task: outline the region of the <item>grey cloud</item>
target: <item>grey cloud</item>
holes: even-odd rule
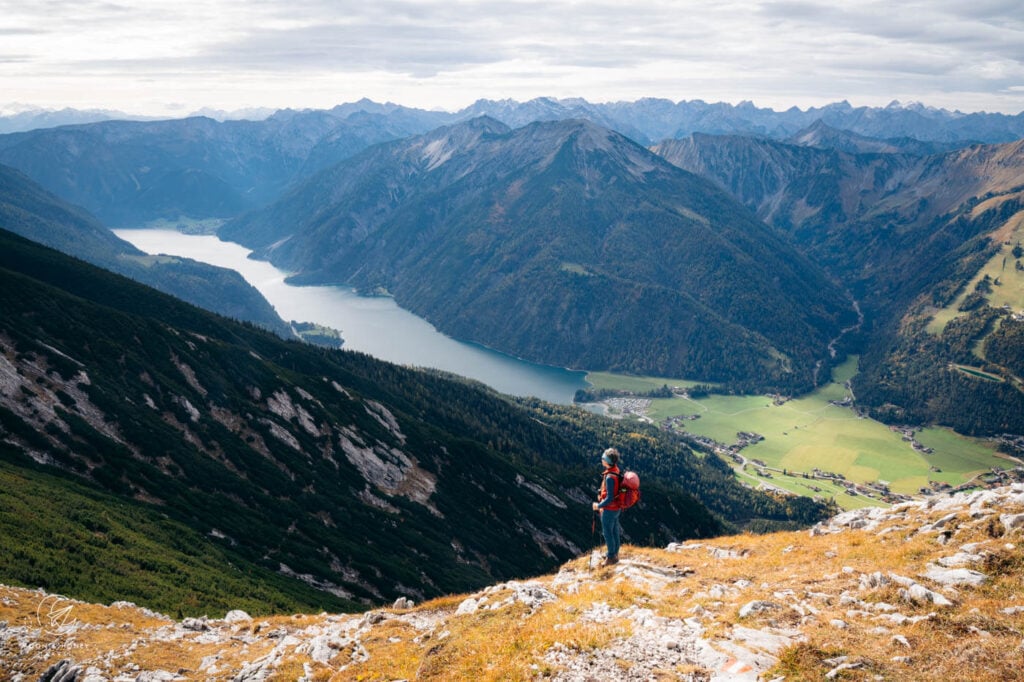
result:
[[[0,27],[0,36],[11,36],[34,35],[45,35],[51,32],[50,31],[39,29],[15,27]]]
[[[1024,23],[1024,6],[1017,0],[973,0],[967,3],[960,0],[936,0],[934,4],[950,16],[969,21],[991,20],[1000,25],[1005,25],[1014,22],[1018,24]]]
[[[52,25],[82,21],[104,21],[115,18],[123,20],[127,16],[147,13],[144,7],[108,2],[99,2],[88,0],[33,0],[30,4],[20,0],[0,0],[0,16],[14,16],[31,14]]]
[[[707,34],[669,24],[673,17],[662,8],[630,8],[611,3],[572,7],[542,3],[508,3],[497,8],[492,4],[443,4],[434,6],[396,1],[363,4],[343,15],[330,5],[312,0],[290,5],[287,14],[277,10],[278,17],[301,16],[304,25],[295,28],[255,29],[235,39],[212,45],[198,54],[176,61],[182,66],[283,71],[300,68],[325,69],[384,70],[421,76],[523,58],[550,65],[623,68],[655,59],[699,58],[694,42]]]
[[[790,96],[915,98],[919,93],[1001,91],[1020,85],[1024,59],[1024,5],[1017,0],[906,0],[896,3],[873,0],[651,0],[629,4],[616,0],[506,0],[498,1],[385,0],[358,3],[329,0],[187,0],[125,4],[87,0],[0,0],[0,17],[12,16],[0,35],[22,36],[9,50],[30,53],[31,33],[15,33],[20,26],[61,36],[84,27],[123,27],[143,35],[147,26],[166,35],[190,35],[177,56],[141,58],[127,51],[120,59],[89,60],[87,54],[37,67],[111,79],[230,79],[263,74],[303,79],[311,75],[385,72],[393,87],[437,77],[433,83],[473,99],[481,87],[513,93],[569,95],[579,82],[611,99],[646,88],[640,95],[666,96],[750,98]],[[230,28],[218,33],[203,23]],[[553,84],[552,92],[539,93],[545,83]],[[50,36],[38,42],[41,55]]]
[[[446,69],[501,60],[510,56],[473,39],[454,27],[391,26],[378,24],[374,25],[323,25],[285,30],[257,31],[236,42],[220,44],[197,56],[196,60],[212,64],[255,70],[288,70],[297,68],[373,70],[377,69],[427,75]]]
[[[833,3],[826,3],[806,2],[798,0],[781,0],[777,2],[765,2],[756,10],[758,14],[767,17],[787,20],[812,18],[817,19],[828,18],[835,15]]]
[[[1001,0],[982,0],[978,3],[919,1],[889,2],[824,2],[820,0],[781,0],[763,4],[758,13],[774,22],[789,23],[801,29],[817,28],[823,35],[835,36],[850,32],[890,39],[917,41],[928,43],[946,41],[969,42],[972,37],[979,43],[1001,37],[1007,40],[1022,30],[1021,21],[1024,17],[1020,3]]]

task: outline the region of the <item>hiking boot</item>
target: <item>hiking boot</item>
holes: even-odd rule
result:
[[[614,556],[606,557],[602,565],[606,566],[610,566],[618,563],[619,560],[617,555]]]

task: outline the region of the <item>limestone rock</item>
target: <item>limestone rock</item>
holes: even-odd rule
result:
[[[455,615],[466,615],[474,613],[479,609],[479,603],[477,599],[470,597],[461,602],[456,610]]]
[[[952,606],[952,603],[942,595],[928,589],[917,583],[915,583],[909,587],[899,590],[900,597],[909,603],[920,604],[932,603],[939,606]]]
[[[135,678],[135,682],[174,682],[187,679],[177,674],[162,670],[156,671],[145,671],[141,673]]]
[[[954,568],[964,566],[982,561],[983,557],[980,555],[964,551],[960,551],[953,555],[948,557],[942,557],[938,559],[938,564],[946,568]]]
[[[233,624],[236,623],[251,622],[252,618],[249,614],[242,610],[231,610],[225,615],[224,619],[225,623]]]
[[[893,581],[887,576],[877,571],[870,574],[864,574],[860,576],[860,589],[863,590],[873,589],[883,587],[891,583]]]
[[[73,664],[70,659],[62,659],[48,668],[39,678],[39,682],[76,682],[81,674],[81,670],[79,666]]]
[[[961,568],[950,569],[930,564],[923,575],[927,578],[941,584],[955,586],[966,585],[978,587],[988,581],[988,576],[977,571]]]
[[[108,682],[108,677],[105,676],[100,669],[94,666],[90,666],[85,670],[84,675],[77,680],[77,682]]]
[[[999,517],[1000,521],[1003,525],[1007,532],[1024,527],[1024,514],[1001,514]]]
[[[739,618],[746,618],[752,615],[780,608],[780,606],[773,602],[760,600],[756,600],[747,603],[742,606],[739,611]]]
[[[828,672],[825,676],[826,679],[835,679],[844,671],[859,668],[863,665],[861,662],[845,662],[840,664]]]

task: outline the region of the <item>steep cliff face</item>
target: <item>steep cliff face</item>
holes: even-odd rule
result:
[[[595,567],[594,557],[570,561],[557,574],[495,584],[478,592],[417,603],[401,597],[389,608],[358,614],[253,618],[238,609],[213,618],[174,619],[122,602],[102,607],[26,590],[0,586],[0,666],[19,679],[73,674],[91,682],[147,675],[147,679],[242,680],[272,678],[337,680],[372,679],[468,680],[541,679],[584,681],[615,672],[616,679],[642,681],[657,679],[744,681],[767,679],[969,679],[988,682],[1016,679],[1024,638],[1024,597],[1019,590],[1024,571],[1024,483],[1009,487],[844,513],[807,531],[673,544],[661,550],[625,547],[622,562],[611,568]]]

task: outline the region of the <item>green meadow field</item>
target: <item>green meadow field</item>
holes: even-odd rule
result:
[[[928,326],[928,331],[934,334],[940,333],[949,321],[961,314],[959,307],[984,277],[988,276],[993,283],[992,290],[987,296],[988,305],[996,308],[1007,305],[1016,310],[1024,309],[1024,270],[1017,270],[1015,265],[1016,261],[1012,253],[1013,247],[1024,239],[1024,219],[1015,216],[1008,225],[1008,237],[998,251],[964,288],[962,292],[945,308],[936,312]]]
[[[930,428],[917,431],[914,438],[935,452],[926,455],[913,449],[902,434],[879,422],[858,416],[852,409],[829,404],[850,395],[844,384],[855,374],[857,358],[853,357],[834,371],[833,382],[806,396],[777,405],[767,396],[710,396],[694,400],[682,398],[653,399],[646,415],[658,423],[671,416],[700,415],[699,419],[680,422],[686,432],[729,444],[737,442],[737,432],[756,432],[765,440],[741,450],[746,459],[760,459],[770,467],[798,473],[819,469],[841,474],[847,479],[858,483],[887,482],[894,493],[914,494],[934,480],[956,486],[993,467],[1006,468],[1010,463],[997,455],[993,443],[963,437],[946,429]],[[750,469],[737,475],[751,483],[768,483],[803,495],[834,497],[842,507],[851,508],[882,502],[847,495],[842,488],[821,481],[773,473],[771,480],[759,479]],[[597,388],[616,388],[637,391],[696,383],[649,377],[625,377],[594,373],[587,378]]]

